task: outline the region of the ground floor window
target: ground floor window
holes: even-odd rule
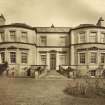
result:
[[[28,59],[28,54],[25,52],[21,52],[21,63],[27,63]]]
[[[40,55],[41,61],[41,65],[46,65],[46,54],[42,54]]]
[[[10,63],[16,63],[16,52],[10,52]]]
[[[91,52],[90,55],[90,63],[96,63],[97,61],[97,53],[95,52]]]
[[[80,64],[85,64],[85,53],[79,53]]]
[[[105,53],[101,53],[101,63],[105,63]]]
[[[65,65],[66,63],[66,55],[64,54],[62,54],[58,57],[60,57],[60,61],[59,59],[60,62],[60,65]]]
[[[4,63],[5,61],[5,52],[1,52],[1,62]]]
[[[90,72],[91,76],[95,76],[96,75],[96,71],[95,70],[91,70]]]

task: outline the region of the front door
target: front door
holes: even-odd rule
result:
[[[57,54],[54,53],[50,54],[50,68],[51,70],[55,70],[56,68],[56,55]]]

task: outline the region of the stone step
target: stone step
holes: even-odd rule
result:
[[[51,70],[53,71],[50,71],[45,75],[40,78],[41,79],[66,79],[68,78],[60,74],[55,70]]]

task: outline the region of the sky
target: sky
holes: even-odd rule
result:
[[[21,23],[25,23],[32,26],[48,27],[52,25],[50,24],[54,24],[55,27],[71,27],[76,26],[80,24],[96,24],[99,17],[103,17],[104,20],[105,18],[105,0],[0,0],[0,12],[1,14],[2,12],[6,19],[6,24],[14,23],[16,22]]]

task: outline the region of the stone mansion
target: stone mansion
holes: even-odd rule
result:
[[[12,23],[7,25],[5,24],[6,20],[4,16],[1,13],[0,20],[0,62],[2,65],[5,61],[8,62],[9,73],[10,75],[12,70],[14,70],[15,74],[16,75],[24,75],[24,70],[31,67],[36,68],[34,67],[41,66],[46,66],[46,70],[59,70],[60,67],[66,69],[68,66],[74,70],[79,71],[80,75],[96,76],[98,75],[100,76],[104,70],[105,66],[105,28],[102,23],[103,23],[103,19],[101,17],[98,21],[97,24],[80,24],[79,26],[75,27],[55,27],[52,23],[51,27],[33,27],[23,23]]]

